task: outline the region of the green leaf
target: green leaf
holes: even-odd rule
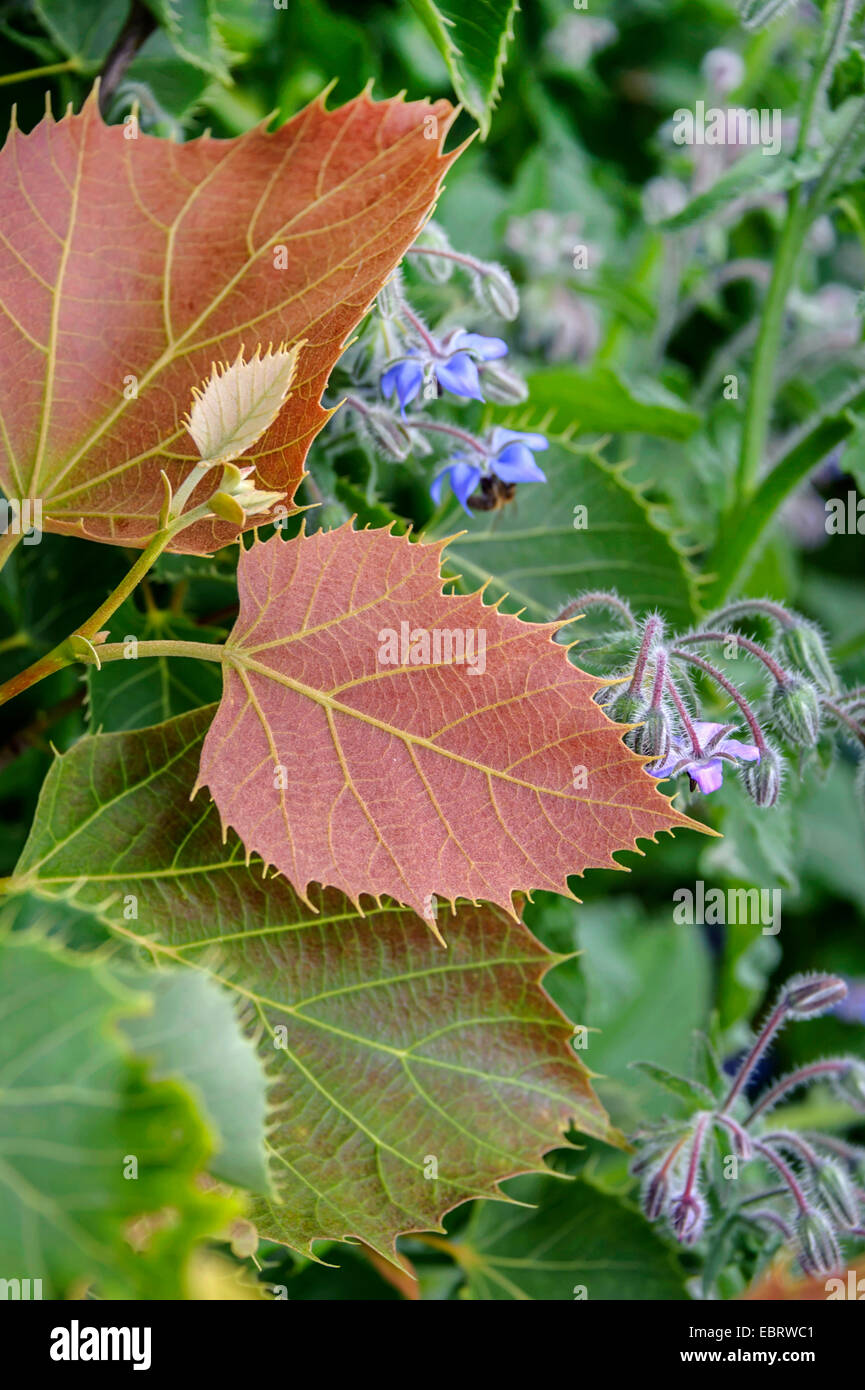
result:
[[[194,67],[177,54],[165,33],[159,30],[152,34],[136,55],[119,84],[110,109],[110,120],[115,121],[137,105],[142,127],[146,132],[182,140],[185,122],[195,113],[212,83],[211,75],[199,67]]]
[[[490,601],[507,594],[506,611],[524,610],[532,621],[553,618],[580,589],[613,589],[639,610],[658,607],[680,628],[693,622],[691,579],[687,561],[623,471],[606,463],[598,453],[557,439],[541,460],[548,483],[522,486],[514,503],[502,512],[474,515],[469,522],[455,501],[435,526],[432,535],[447,536],[468,526],[466,533],[453,540],[444,555],[446,570],[463,576],[466,592],[488,582]],[[586,507],[586,529],[575,529],[582,516],[574,508]],[[580,624],[576,624],[571,635],[580,637]]]
[[[527,378],[530,402],[534,410],[551,413],[547,428],[555,434],[576,429],[580,435],[599,433],[637,433],[680,441],[689,438],[700,425],[701,417],[685,405],[680,398],[656,382],[647,380],[629,381],[608,366],[594,366],[582,371],[568,367],[550,367],[534,373]]]
[[[36,16],[55,44],[68,58],[77,60],[82,68],[97,69],[107,55],[123,25],[129,9],[128,0],[33,0],[33,8]]]
[[[272,1084],[271,1168],[283,1203],[263,1203],[252,1213],[261,1234],[304,1250],[312,1240],[356,1236],[392,1258],[395,1233],[437,1226],[443,1212],[468,1197],[495,1193],[499,1179],[539,1166],[545,1149],[559,1145],[570,1122],[589,1135],[616,1140],[570,1045],[572,1028],[540,987],[540,978],[555,960],[523,927],[496,909],[463,906],[447,921],[448,951],[435,946],[427,924],[407,910],[375,903],[363,918],[341,894],[312,889],[305,905],[283,878],[264,878],[260,862],[250,862],[233,832],[224,842],[216,808],[189,799],[212,707],[143,732],[85,737],[55,763],[45,782],[32,833],[18,866],[17,888],[91,907],[117,937],[145,950],[159,963],[186,965],[233,990],[257,1032]],[[139,918],[126,920],[129,895],[134,895]]]
[[[679,230],[691,226],[713,215],[735,199],[757,194],[762,197],[769,193],[783,192],[811,179],[819,172],[822,160],[817,151],[810,151],[800,159],[792,159],[779,154],[769,157],[760,149],[740,159],[709,188],[694,197],[678,212],[660,223],[666,230]]]
[[[687,1103],[689,1110],[697,1110],[712,1106],[714,1102],[713,1094],[705,1087],[655,1064],[648,1062],[638,1061],[632,1064],[635,1069],[640,1071],[664,1089]]]
[[[518,0],[475,0],[471,5],[457,4],[450,0],[410,0],[446,61],[458,97],[478,122],[483,138],[489,133],[491,115],[500,91],[508,44],[513,38],[513,21],[518,8]]]
[[[137,657],[135,640],[179,640],[217,642],[222,640],[223,632],[197,624],[180,614],[151,609],[142,613],[131,598],[119,608],[110,623],[111,640],[125,642],[130,653],[129,659],[110,663],[98,670],[92,666],[87,674],[91,727],[108,731],[140,728],[212,702],[222,692],[219,666],[196,659]]]
[[[454,1242],[473,1297],[487,1301],[571,1301],[575,1299],[627,1301],[677,1301],[686,1299],[684,1276],[671,1253],[637,1211],[619,1199],[579,1179],[533,1177],[508,1184],[508,1195],[522,1203],[537,1204],[537,1210],[484,1204],[476,1207],[464,1238]]]
[[[226,53],[216,22],[216,7],[212,0],[144,0],[167,34],[178,54],[186,63],[210,73],[224,81],[230,81]]]
[[[597,1077],[597,1086],[617,1123],[628,1132],[648,1118],[658,1118],[667,1106],[664,1098],[633,1069],[634,1059],[646,1060],[675,1073],[691,1074],[694,1030],[705,1026],[710,1009],[710,964],[699,928],[672,922],[672,913],[650,915],[636,897],[618,896],[612,899],[574,906],[567,903],[540,904],[540,915],[528,915],[529,925],[553,948],[560,951],[580,950],[578,979],[563,968],[551,981],[551,993],[568,1015],[578,1016],[589,1028],[584,1058]]]
[[[235,1001],[204,975],[189,971],[172,971],[146,976],[130,981],[153,997],[153,1011],[124,1023],[124,1030],[137,1054],[149,1060],[155,1078],[169,1077],[186,1083],[219,1139],[207,1169],[217,1178],[254,1192],[272,1192],[265,1148],[266,1078],[255,1050],[238,1026]]]
[[[118,985],[100,962],[50,945],[29,932],[0,935],[0,972],[4,986],[3,1027],[0,1033],[0,1265],[5,1278],[41,1279],[43,1298],[73,1297],[95,1278],[102,1297],[183,1298],[187,1258],[195,1239],[221,1231],[234,1207],[198,1189],[192,1179],[206,1164],[210,1139],[186,1091],[174,1081],[151,1082],[144,1062],[132,1056],[117,1031],[117,1019],[141,1007],[141,999]],[[133,1226],[146,1236],[137,1254],[127,1236]]]

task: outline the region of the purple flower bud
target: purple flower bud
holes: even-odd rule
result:
[[[784,683],[776,682],[772,696],[772,707],[777,726],[791,744],[803,747],[813,747],[819,736],[821,721],[820,705],[813,687],[799,675],[792,675]]]
[[[667,1176],[662,1167],[646,1181],[642,1195],[643,1208],[648,1221],[655,1221],[662,1215],[667,1203],[669,1192],[669,1184]]]
[[[742,775],[744,786],[756,804],[762,808],[773,806],[776,802],[781,789],[783,762],[775,750],[767,746],[759,761],[753,762],[743,769]]]
[[[840,1263],[840,1252],[835,1233],[827,1217],[817,1209],[809,1208],[800,1215],[796,1229],[799,1262],[804,1272],[809,1275],[823,1275],[831,1273]]]
[[[827,694],[837,694],[838,682],[822,637],[818,629],[811,624],[800,622],[794,626],[786,629],[781,634],[778,645],[779,653],[785,661],[811,678],[820,690]]]
[[[672,1228],[679,1242],[686,1245],[694,1245],[699,1239],[704,1228],[707,1212],[706,1203],[700,1194],[695,1191],[691,1191],[673,1199],[670,1209],[670,1219]]]
[[[837,976],[819,973],[807,975],[794,975],[785,985],[782,994],[782,998],[787,1007],[789,1018],[804,1019],[815,1018],[835,1008],[847,996],[847,984]]]
[[[852,1228],[859,1224],[860,1214],[852,1182],[847,1172],[837,1163],[829,1161],[821,1165],[816,1182],[817,1192],[831,1215],[840,1225]]]

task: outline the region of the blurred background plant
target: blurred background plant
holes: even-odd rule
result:
[[[584,609],[575,659],[607,678],[629,672],[648,633],[650,654],[628,722],[645,722],[661,653],[703,741],[697,757],[673,694],[661,692],[665,727],[641,750],[683,780],[713,761],[740,763],[750,799],[731,776],[689,805],[723,840],[671,839],[646,860],[628,855],[629,878],[595,874],[579,886],[582,906],[539,893],[525,921],[550,948],[583,952],[547,977],[550,994],[590,1031],[580,1042],[614,1120],[631,1134],[666,1119],[665,1099],[634,1060],[693,1076],[699,1031],[731,1079],[752,1038],[750,1021],[791,974],[818,970],[842,977],[847,993],[805,1029],[772,1033],[755,1085],[827,1057],[865,1057],[865,829],[857,738],[825,702],[859,723],[865,682],[865,581],[858,497],[865,494],[865,355],[861,315],[865,268],[865,59],[861,7],[851,2],[773,6],[718,0],[613,0],[581,10],[567,0],[502,1],[490,51],[452,52],[442,20],[463,7],[406,0],[309,0],[284,7],[269,0],[6,0],[0,6],[0,122],[31,129],[50,90],[54,111],[79,103],[100,73],[106,119],[138,118],[142,131],[177,140],[236,134],[269,117],[281,122],[335,81],[334,102],[348,98],[369,78],[375,95],[459,96],[465,106],[451,139],[482,131],[451,171],[435,217],[348,349],[331,382],[330,403],[349,397],[311,453],[307,498],[328,526],[348,518],[459,536],[448,550],[451,573],[537,621]],[[776,1257],[778,1226],[723,1242],[707,1281],[706,1251],[646,1225],[627,1156],[593,1145],[548,1159],[577,1180],[517,1179],[507,1189],[538,1210],[480,1202],[451,1214],[446,1235],[402,1241],[409,1279],[360,1249],[330,1247],[328,1269],[274,1246],[225,1254],[298,1298],[569,1298],[594,1250],[614,1251],[607,1275],[592,1278],[590,1298],[736,1296]],[[214,698],[211,688],[156,690],[146,708],[120,699],[89,708],[77,676],[65,671],[4,713],[0,789],[12,867],[54,746],[65,749],[94,718],[105,727],[137,727]],[[124,568],[122,556],[100,545],[78,594],[55,598],[73,542],[48,535],[36,552],[22,547],[2,575],[1,675],[48,649]],[[206,561],[164,556],[128,620],[130,632],[220,637],[233,620],[233,555]],[[749,924],[685,925],[673,919],[673,893],[695,882],[782,892],[784,923],[776,936]],[[863,1124],[820,1075],[806,1091],[780,1097],[771,1125],[806,1146],[815,1130],[842,1156],[865,1137]],[[780,112],[782,147],[773,157],[740,144],[676,144],[675,113],[697,104]],[[726,686],[688,657],[702,657],[759,710],[788,757],[783,796],[767,811],[771,761],[742,753],[760,742]],[[741,639],[806,680],[793,693]]]

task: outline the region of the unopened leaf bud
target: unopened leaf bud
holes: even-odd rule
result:
[[[503,267],[495,263],[486,263],[474,281],[475,296],[480,304],[502,318],[509,321],[514,320],[519,312],[519,293],[508,271]]]
[[[776,751],[767,745],[761,752],[760,760],[744,765],[742,772],[744,786],[756,804],[762,808],[772,807],[776,802],[781,788],[783,763]]]
[[[223,520],[238,525],[242,525],[246,519],[244,509],[236,498],[223,491],[216,491],[209,500],[208,505],[210,511]]]
[[[778,645],[779,652],[784,660],[810,677],[821,691],[829,695],[838,693],[838,682],[822,636],[816,626],[801,622],[782,631]]]
[[[791,744],[804,747],[813,747],[819,736],[821,721],[820,705],[814,688],[808,681],[797,675],[792,675],[784,683],[776,682],[772,697],[772,709],[778,728]]]
[[[235,495],[242,487],[246,479],[254,472],[254,468],[248,467],[242,468],[230,462],[224,466],[219,490],[230,495]]]
[[[821,973],[793,976],[784,987],[783,996],[790,1017],[801,1020],[817,1017],[835,1008],[847,995],[847,985],[840,977]]]

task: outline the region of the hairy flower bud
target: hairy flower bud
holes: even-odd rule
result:
[[[821,720],[820,705],[814,688],[800,676],[792,676],[784,683],[776,683],[772,697],[772,707],[777,726],[790,743],[804,747],[813,747],[819,736]]]
[[[395,461],[404,461],[413,450],[413,440],[409,431],[401,420],[384,406],[372,405],[364,413],[361,419],[375,447],[388,457]]]
[[[377,296],[377,306],[382,316],[390,319],[399,317],[402,306],[402,286],[398,270],[391,277],[382,287]]]
[[[659,1169],[655,1174],[648,1178],[643,1188],[642,1198],[643,1208],[648,1221],[655,1221],[660,1217],[666,1206],[669,1193],[669,1184],[668,1179],[663,1169]]]
[[[456,263],[447,256],[422,254],[411,257],[412,266],[423,278],[432,283],[439,284],[446,283],[451,277]],[[447,235],[442,227],[430,220],[416,239],[414,246],[422,251],[448,251],[452,249]]]
[[[503,267],[495,263],[486,263],[480,273],[475,277],[473,286],[476,299],[484,307],[503,319],[510,321],[515,319],[519,312],[519,294],[509,272]]]
[[[644,702],[638,695],[634,695],[626,688],[606,704],[605,709],[610,719],[617,723],[626,724],[636,723],[641,717],[644,707]]]
[[[847,995],[847,984],[837,976],[819,973],[808,975],[795,975],[786,984],[783,991],[783,998],[788,1010],[788,1017],[802,1020],[818,1017],[836,1007]]]
[[[669,716],[660,705],[646,711],[642,724],[627,735],[625,740],[633,750],[639,754],[656,759],[666,759],[671,747],[671,730]]]
[[[528,388],[526,383],[521,377],[498,361],[491,361],[484,364],[481,370],[481,378],[486,400],[493,403],[510,404],[520,404],[528,398]]]
[[[706,1203],[699,1193],[692,1191],[673,1200],[670,1209],[670,1221],[677,1238],[683,1245],[694,1245],[699,1239],[704,1227],[707,1213]]]
[[[860,1215],[852,1182],[848,1174],[839,1163],[829,1161],[821,1165],[817,1176],[816,1185],[818,1193],[832,1217],[840,1224],[852,1228],[859,1224]]]
[[[840,1260],[840,1251],[834,1231],[827,1217],[817,1209],[809,1208],[800,1215],[796,1228],[799,1261],[805,1273],[811,1275],[829,1274],[837,1267]]]
[[[844,1071],[832,1077],[832,1086],[838,1096],[860,1113],[865,1113],[865,1064],[853,1057],[846,1059],[849,1065]]]
[[[783,764],[779,755],[767,745],[761,753],[760,760],[745,765],[742,770],[743,783],[750,796],[760,808],[772,807],[777,801],[781,786]]]
[[[838,682],[822,637],[818,629],[811,624],[801,622],[784,630],[779,639],[778,650],[784,660],[811,678],[820,690],[827,694],[835,694],[838,690]]]

